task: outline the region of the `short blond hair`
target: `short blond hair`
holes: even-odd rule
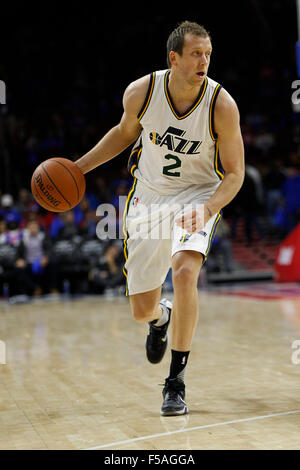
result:
[[[171,66],[169,58],[170,51],[175,51],[181,56],[184,43],[185,34],[190,33],[197,36],[204,37],[208,37],[211,41],[211,37],[208,31],[201,25],[195,22],[187,21],[183,21],[172,31],[168,38],[167,43],[167,63],[169,68]]]

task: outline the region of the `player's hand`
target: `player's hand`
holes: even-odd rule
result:
[[[202,230],[208,221],[212,216],[210,209],[204,204],[197,209],[198,210],[194,209],[187,212],[175,220],[176,225],[180,226],[184,229],[190,234],[196,233]]]

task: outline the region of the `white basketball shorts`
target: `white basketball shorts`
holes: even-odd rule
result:
[[[135,178],[132,188],[128,195],[123,217],[124,247],[125,263],[123,271],[127,279],[126,288],[126,295],[131,295],[146,292],[157,288],[163,284],[171,265],[174,254],[184,250],[191,250],[202,253],[205,262],[221,215],[217,212],[199,232],[190,234],[184,229],[176,224],[175,220],[184,213],[205,203],[212,194],[206,193],[201,194],[201,189],[197,186],[190,187],[176,195],[160,195],[150,189]]]

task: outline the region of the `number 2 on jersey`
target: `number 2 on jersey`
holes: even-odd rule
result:
[[[173,160],[176,162],[164,166],[162,171],[164,175],[175,177],[180,177],[180,172],[178,171],[170,171],[181,167],[182,162],[181,161],[178,157],[170,154],[166,154],[164,158],[168,160]]]

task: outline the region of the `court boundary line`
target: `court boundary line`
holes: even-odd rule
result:
[[[274,417],[287,415],[300,413],[300,410],[293,410],[295,411],[290,411],[275,413],[267,415],[258,416],[228,421],[217,423],[210,424],[191,427],[173,431],[168,431],[166,432],[143,436],[120,441],[113,442],[106,444],[83,449],[81,450],[95,450],[107,448],[117,445],[123,445],[145,440],[177,434],[187,432],[195,431],[203,429],[240,423],[253,421],[262,419],[266,419]]]

